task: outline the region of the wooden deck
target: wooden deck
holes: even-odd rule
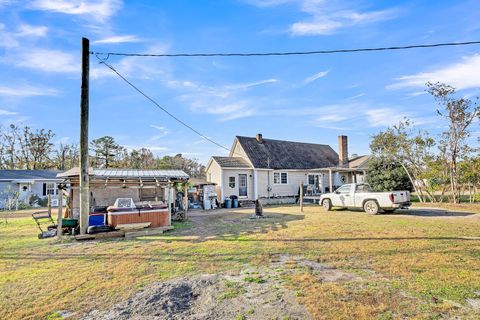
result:
[[[119,238],[133,238],[142,236],[155,235],[161,234],[168,230],[172,230],[175,228],[172,226],[164,226],[166,227],[152,228],[148,228],[132,230],[119,230],[115,231],[98,233],[94,234],[76,235],[74,237],[75,239],[80,241],[83,240],[94,240],[98,239]]]

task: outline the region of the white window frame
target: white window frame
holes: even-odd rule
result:
[[[233,189],[236,187],[236,177],[234,176],[229,176],[228,181],[228,186]],[[233,186],[231,186],[231,181],[233,177]]]
[[[287,185],[288,183],[288,172],[274,172],[273,177],[273,184],[276,185]],[[284,174],[286,178],[286,182],[282,182],[282,177]]]
[[[46,190],[45,192],[47,196],[50,195],[57,195],[57,187],[55,182],[47,182],[46,185]]]

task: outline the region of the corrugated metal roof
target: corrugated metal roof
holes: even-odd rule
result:
[[[93,177],[100,177],[104,178],[108,177],[115,178],[157,178],[180,179],[188,179],[189,177],[184,171],[180,170],[149,170],[127,169],[107,169],[89,168],[89,175]],[[79,168],[77,167],[58,175],[58,177],[69,177],[78,176],[80,172]]]
[[[53,170],[0,170],[0,180],[19,180],[24,179],[33,180],[52,179],[56,179],[57,175],[61,171]]]
[[[230,157],[215,156],[211,157],[222,167],[225,168],[251,168],[251,165],[244,159],[240,157]]]

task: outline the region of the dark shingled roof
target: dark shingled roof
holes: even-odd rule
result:
[[[236,136],[237,139],[255,168],[288,169],[312,169],[319,168],[334,167],[338,165],[338,155],[330,146],[320,144],[293,142],[289,141],[266,139],[262,139],[263,143],[259,143],[255,138],[250,137]]]
[[[367,155],[362,155],[364,156],[359,156],[349,160],[349,168],[355,168],[362,169],[366,169],[371,156]]]
[[[227,168],[251,168],[251,165],[244,159],[240,157],[228,157],[215,156],[211,157],[222,167]]]
[[[51,179],[56,179],[57,174],[61,171],[51,170],[0,170],[0,180],[6,180],[29,179],[34,180]]]

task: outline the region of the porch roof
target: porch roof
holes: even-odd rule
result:
[[[358,168],[351,168],[333,167],[328,167],[326,168],[319,168],[307,170],[307,171],[312,172],[316,172],[321,171],[326,172],[330,171],[335,172],[362,172],[362,173],[366,171],[366,169]]]

